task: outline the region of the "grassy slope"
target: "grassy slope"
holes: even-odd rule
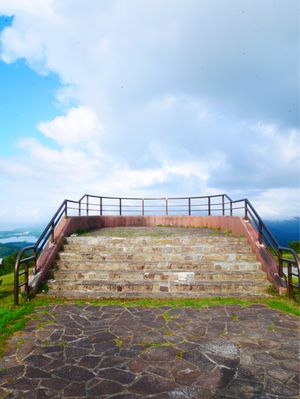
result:
[[[189,306],[199,308],[208,306],[227,305],[235,305],[248,306],[255,303],[265,304],[276,310],[295,315],[300,316],[300,311],[298,306],[293,302],[284,297],[275,296],[271,298],[244,299],[232,298],[215,298],[167,300],[153,299],[121,300],[116,299],[98,300],[62,300],[43,297],[41,295],[31,300],[21,299],[21,304],[17,308],[13,304],[13,274],[1,276],[2,280],[2,285],[0,285],[0,355],[4,353],[8,338],[15,332],[22,329],[29,319],[28,317],[34,310],[38,306],[42,306],[54,303],[63,303],[90,304],[96,306],[112,305],[127,306],[156,307],[160,306],[181,307],[185,307]]]

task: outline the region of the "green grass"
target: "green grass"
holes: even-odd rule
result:
[[[119,348],[123,347],[123,342],[121,338],[117,337],[114,341]]]
[[[164,225],[162,224],[158,224],[154,227],[111,227],[99,229],[90,230],[86,229],[79,229],[74,233],[80,236],[97,236],[120,237],[135,237],[139,236],[166,237],[182,234],[182,230],[209,230],[209,235],[220,235],[231,236],[232,234],[231,230],[223,230],[219,227],[212,227],[208,228],[208,226],[176,226],[169,224]]]
[[[0,286],[0,356],[5,351],[7,339],[14,333],[18,331],[23,329],[29,319],[28,320],[28,315],[32,314],[36,306],[43,305],[44,303],[43,299],[35,298],[34,300],[30,301],[25,298],[20,297],[20,306],[14,306],[13,285],[14,278],[13,273],[1,276],[2,282]]]

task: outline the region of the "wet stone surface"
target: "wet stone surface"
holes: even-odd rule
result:
[[[249,307],[231,306],[221,306],[198,309],[192,308],[141,308],[110,306],[53,305],[37,309],[24,330],[12,337],[5,357],[0,360],[0,398],[94,398],[135,399],[141,398],[170,399],[205,398],[210,399],[243,398],[256,399],[299,398],[299,323],[297,317],[280,313],[262,305],[253,305]]]

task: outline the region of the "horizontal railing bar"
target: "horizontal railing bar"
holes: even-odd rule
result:
[[[231,201],[233,204],[235,203],[244,202],[245,202],[245,199],[238,199],[240,200],[235,200]]]
[[[204,212],[208,213],[209,209],[207,208],[205,209],[192,209],[192,212]],[[213,211],[212,209],[211,211]]]
[[[35,259],[35,255],[25,258],[21,259],[20,262],[21,263],[25,263],[30,261],[34,259]]]
[[[296,264],[297,263],[294,259],[282,258],[281,259],[283,262]]]
[[[186,205],[184,209],[174,208],[171,205],[168,209],[169,212],[176,212],[174,211],[184,212],[188,213],[188,208]],[[144,206],[144,212],[152,212],[156,211],[160,212],[165,212],[165,207],[148,209]],[[123,204],[122,207],[123,212],[134,212],[141,213],[141,207],[138,208],[134,207],[136,209],[123,209]],[[196,209],[191,206],[191,212],[198,211],[204,212],[208,212],[208,208],[200,209]],[[119,208],[117,209],[106,209],[102,206],[102,212],[110,212],[108,211],[115,212],[119,212]],[[101,208],[89,208],[89,212],[94,212],[99,213],[99,212]],[[223,208],[219,207],[221,208],[215,208],[211,209],[211,212],[222,212]],[[230,208],[224,208],[224,212],[229,211],[230,211]],[[82,212],[86,211],[83,209],[81,209]]]
[[[152,208],[161,209],[165,210],[165,206],[162,205],[164,204],[158,205],[146,205],[145,203],[144,208]],[[176,204],[168,204],[169,209],[176,207],[184,207],[188,210],[188,204],[182,204],[184,205]],[[102,209],[107,208],[118,208],[119,210],[119,205],[111,204],[102,204]],[[130,205],[122,204],[122,209],[125,208],[132,208],[132,207],[140,210],[142,206]],[[191,208],[204,207],[207,209],[207,204],[191,204]],[[212,211],[213,210],[221,210],[224,208],[217,208],[217,206],[223,205],[221,204],[215,205],[211,206]],[[88,208],[90,210],[95,210],[100,209],[99,205],[98,204],[97,208]],[[87,208],[82,208],[80,209],[83,211],[87,210]],[[230,210],[230,207],[225,209]],[[95,206],[97,205],[95,204],[90,204]],[[240,208],[235,208],[238,209]]]
[[[28,251],[31,250],[35,249],[36,247],[36,245],[29,245],[31,246],[23,247],[20,251],[21,255],[23,255],[23,253]]]
[[[23,282],[19,284],[18,287],[21,288],[21,287],[26,285],[26,282]]]
[[[194,199],[213,198],[225,196],[225,194],[221,194],[206,196],[201,196],[181,197],[132,197],[119,197],[103,196],[89,195],[85,194],[79,201],[79,202],[83,200],[85,197],[96,198],[119,200],[119,199],[126,200],[143,200],[141,199],[148,200],[166,200],[166,199],[171,200],[175,200],[190,199],[188,198]]]
[[[81,209],[81,210],[85,210],[90,209],[91,206],[95,206],[99,208],[100,207],[99,203],[89,203],[88,206],[86,204],[82,204]],[[134,204],[134,205],[122,203],[122,208],[125,207],[134,207],[139,208],[142,206],[139,204]],[[112,204],[102,203],[102,207],[106,206],[107,207],[119,207],[119,204]],[[173,206],[186,207],[188,206],[188,203],[182,204],[170,204],[169,202],[169,206]],[[202,206],[206,206],[207,208],[207,203],[199,204],[192,203],[191,206],[195,207],[197,206],[201,207]],[[145,204],[144,203],[144,207],[157,207],[165,205],[163,204],[151,205]],[[214,203],[216,204],[211,203],[211,207],[219,206],[223,205],[222,203]],[[68,209],[77,209],[79,208],[74,208],[68,207]],[[230,203],[225,203],[224,202],[224,206],[229,204]],[[240,209],[238,208],[233,208],[236,209]]]

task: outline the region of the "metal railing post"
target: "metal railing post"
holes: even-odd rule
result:
[[[122,213],[122,200],[123,199],[119,198],[119,214],[121,217]]]
[[[86,206],[87,210],[86,208],[87,217],[89,214],[89,197],[87,194]]]
[[[68,216],[67,207],[67,201],[65,201],[65,205],[64,214],[66,218]]]
[[[51,225],[51,241],[53,244],[54,240],[54,221]]]
[[[25,291],[28,296],[29,291],[29,287],[28,280],[29,274],[28,261],[26,261],[25,264],[25,269],[24,273],[25,281]]]
[[[166,198],[166,215],[168,215],[168,198]]]
[[[247,221],[248,217],[248,213],[247,200],[245,200],[245,212],[244,217]]]
[[[37,250],[35,247],[33,250],[34,257],[33,262],[33,274],[36,274],[37,272]]]
[[[102,197],[100,197],[100,214],[102,217],[103,213],[103,208],[102,201]]]
[[[233,216],[233,205],[231,199],[230,202],[230,216]]]
[[[145,213],[144,204],[144,197],[142,200],[142,215],[143,217]]]
[[[188,214],[191,215],[191,198],[188,198]]]
[[[78,212],[78,216],[81,216],[81,200],[79,201]]]
[[[208,197],[208,214],[210,217],[211,213],[211,199],[212,198]]]
[[[278,251],[278,267],[279,275],[280,277],[284,277],[283,272],[283,266],[282,255],[282,251],[280,248]]]
[[[290,263],[291,262],[287,262],[288,276],[288,296],[291,300],[293,288],[292,277],[292,267]]]
[[[223,194],[222,196],[222,214],[224,217],[225,213],[225,199]]]
[[[261,221],[259,221],[259,244],[262,244],[263,242],[263,237],[262,239],[263,233],[263,227]]]
[[[19,305],[19,275],[18,271],[19,267],[19,260],[20,262],[19,256],[16,261],[17,262],[15,267],[14,280],[14,301],[15,305]]]

